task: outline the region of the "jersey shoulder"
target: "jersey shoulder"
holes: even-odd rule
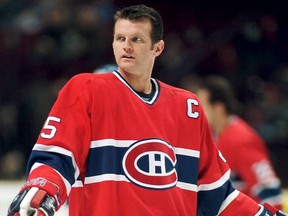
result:
[[[67,85],[75,85],[75,87],[81,88],[88,82],[99,82],[115,78],[116,77],[112,74],[114,73],[99,74],[89,73],[80,73],[78,74],[73,76],[67,83]]]
[[[64,86],[59,92],[56,105],[62,107],[66,107],[71,105],[74,104],[79,97],[83,98],[87,98],[92,97],[93,92],[96,92],[92,90],[96,87],[100,88],[104,85],[108,85],[108,80],[112,80],[116,78],[115,77],[112,73],[102,74],[85,73],[81,73],[72,77]]]
[[[190,98],[196,99],[199,100],[196,94],[187,90],[167,84],[158,80],[158,81],[160,84],[161,88],[169,94],[171,94],[175,97]]]

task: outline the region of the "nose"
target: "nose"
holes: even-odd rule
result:
[[[123,49],[127,52],[131,52],[132,51],[132,47],[130,42],[127,40],[126,40],[124,44]]]

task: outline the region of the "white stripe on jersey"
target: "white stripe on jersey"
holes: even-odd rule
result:
[[[128,147],[132,144],[136,142],[136,140],[123,140],[107,139],[104,139],[100,140],[92,141],[90,145],[90,148],[104,147],[106,146],[123,147]]]
[[[113,181],[124,181],[129,182],[129,181],[124,175],[108,174],[104,174],[106,175],[101,175],[90,177],[86,177],[85,180],[85,184],[91,184],[106,181],[110,180]],[[83,184],[81,180],[76,180],[72,187],[83,187]]]
[[[138,140],[123,140],[107,139],[104,139],[100,140],[92,141],[90,145],[90,148],[105,147],[105,146],[124,147],[128,147],[132,144],[136,142]],[[188,149],[180,148],[175,147],[174,149],[176,154],[189,156],[197,158],[199,158],[200,154],[200,152],[196,150],[192,150]]]
[[[103,174],[105,175],[100,175],[96,176],[88,177],[85,178],[85,184],[90,184],[97,183],[105,181],[121,181],[130,182],[127,178],[127,177],[123,175],[109,174]],[[196,192],[197,190],[197,185],[180,182],[179,183],[178,181],[176,186],[182,189]],[[81,181],[77,180],[73,185],[73,187],[83,187],[83,185]]]
[[[74,172],[74,179],[77,179],[80,173],[79,169],[76,163],[74,156],[72,152],[68,150],[58,146],[49,146],[41,144],[36,143],[33,148],[32,150],[47,152],[51,152],[59,154],[65,155],[71,158],[73,166],[75,171]]]
[[[186,183],[182,182],[177,182],[176,186],[180,188],[185,190],[197,192],[197,185],[193,184]]]
[[[203,184],[198,186],[198,191],[205,191],[212,190],[216,189],[220,187],[229,180],[230,176],[230,171],[231,173],[230,168],[220,179],[212,183],[208,184]]]
[[[234,190],[224,201],[221,206],[219,211],[217,215],[219,215],[232,201],[239,195],[239,191],[238,190]]]
[[[178,147],[174,148],[175,149],[175,153],[181,155],[191,156],[192,157],[199,158],[200,154],[200,152],[196,150],[185,149],[183,148],[176,148]]]
[[[74,184],[73,183],[72,187],[83,187],[83,184],[81,180],[76,180]]]
[[[106,181],[124,181],[129,182],[129,181],[126,177],[125,175],[108,174],[103,174],[105,175],[101,175],[90,177],[86,177],[85,180],[85,184],[89,184],[101,182]]]

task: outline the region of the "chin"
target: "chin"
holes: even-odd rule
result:
[[[126,64],[122,64],[120,65],[119,66],[119,70],[127,72],[129,71],[133,71],[133,67],[129,66]]]

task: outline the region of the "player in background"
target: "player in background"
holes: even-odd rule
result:
[[[109,64],[104,64],[94,70],[93,73],[97,74],[101,74],[110,73],[118,69],[118,66],[116,64],[112,63],[107,63]]]
[[[230,180],[230,169],[213,142],[206,117],[197,97],[190,92],[170,86],[151,77],[155,60],[164,49],[162,16],[152,8],[140,4],[118,10],[115,15],[113,50],[118,69],[112,73],[99,74],[91,73],[84,73],[76,75],[62,88],[40,133],[37,142],[33,148],[28,164],[26,183],[12,202],[7,215],[44,215],[52,216],[69,198],[69,216],[115,216],[119,215],[132,216],[162,215],[169,216],[181,215],[182,216],[211,215],[232,216],[250,216],[283,215],[272,207],[264,207],[232,187]]]
[[[196,90],[196,92],[203,106],[209,122],[216,144],[229,164],[231,171],[231,177],[234,187],[243,192],[257,201],[262,203],[266,202],[282,210],[283,198],[280,181],[275,172],[271,163],[265,142],[255,130],[246,122],[240,117],[237,110],[238,104],[233,88],[227,79],[221,76],[211,75],[204,78]]]

